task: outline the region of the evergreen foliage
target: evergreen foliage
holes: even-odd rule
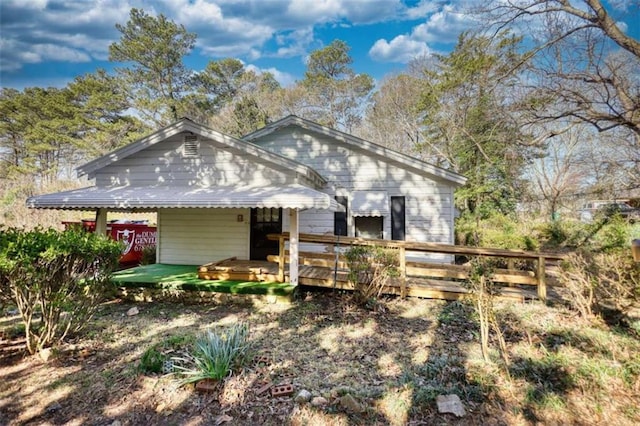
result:
[[[109,47],[109,60],[126,63],[130,66],[115,69],[126,91],[131,97],[131,105],[148,121],[157,127],[161,127],[179,119],[184,113],[183,94],[191,90],[191,72],[184,64],[184,57],[190,53],[195,44],[196,35],[187,31],[184,26],[175,23],[161,14],[156,17],[149,15],[140,9],[133,8],[130,12],[129,20],[125,25],[115,24],[121,35],[120,40]]]
[[[517,121],[511,104],[512,90],[519,82],[513,72],[523,57],[517,52],[521,39],[504,33],[496,40],[485,37],[462,34],[453,52],[447,56],[439,55],[437,65],[432,69],[426,69],[421,107],[424,115],[424,141],[420,146],[432,157],[437,157],[439,164],[452,169],[468,178],[467,184],[456,192],[456,202],[459,209],[484,216],[494,211],[506,214],[514,211],[522,185],[521,178],[522,168],[537,154],[531,136],[524,133]]]
[[[61,231],[37,229],[30,231],[9,229],[0,231],[0,299],[9,301],[17,306],[25,326],[26,340],[26,349],[33,354],[64,339],[67,334],[80,331],[94,312],[111,286],[110,275],[117,266],[121,251],[120,244],[105,237],[79,230]]]
[[[249,328],[247,323],[238,323],[227,328],[219,329],[209,329],[197,337],[192,350],[184,357],[174,357],[174,368],[182,377],[181,384],[193,383],[204,379],[221,380],[225,378],[237,368],[246,363],[249,357],[251,346],[249,339]]]
[[[306,95],[309,100],[307,113],[311,119],[329,127],[341,129],[350,132],[360,121],[361,111],[374,87],[373,78],[367,74],[357,74],[351,67],[353,60],[349,54],[350,48],[344,41],[334,40],[331,44],[310,54],[308,59],[306,72],[301,84],[306,90]]]

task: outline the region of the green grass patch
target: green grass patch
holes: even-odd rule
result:
[[[137,288],[142,287],[151,289],[172,290],[203,291],[236,294],[251,294],[266,295],[289,296],[296,287],[288,283],[274,283],[228,280],[203,280],[198,278],[196,265],[175,265],[155,264],[142,266],[120,271],[113,275],[112,281],[119,286],[130,288]]]

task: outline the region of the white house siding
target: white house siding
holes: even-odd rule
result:
[[[159,246],[158,263],[184,265],[198,265],[235,256],[241,259],[248,259],[249,253],[250,209],[225,208],[221,209],[206,209],[195,208],[191,209],[159,209],[158,214],[158,222],[161,228],[159,235]],[[244,222],[236,222],[239,214],[243,214]]]
[[[295,173],[278,170],[257,158],[221,145],[212,140],[199,140],[199,156],[195,158],[183,158],[182,154],[183,134],[178,134],[99,170],[96,174],[96,186],[160,186],[187,187],[198,186],[202,187],[219,186],[276,184],[294,183]]]
[[[453,215],[452,185],[445,181],[431,179],[409,169],[402,165],[366,152],[352,149],[342,142],[298,128],[287,127],[265,136],[254,142],[264,148],[312,167],[329,181],[324,191],[332,195],[343,195],[349,197],[349,204],[352,200],[351,192],[357,190],[385,190],[388,196],[405,196],[406,230],[407,241],[452,243]],[[334,217],[332,212],[313,210],[301,212],[300,219],[300,232],[320,234],[333,234]],[[384,217],[383,227],[384,239],[391,239],[391,217]],[[448,257],[435,256],[413,256],[416,260],[420,258],[432,260],[448,260]],[[348,219],[349,235],[354,235],[354,218],[349,214]],[[318,250],[318,245],[303,245],[300,250]]]

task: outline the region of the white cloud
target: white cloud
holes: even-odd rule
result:
[[[196,48],[206,55],[217,57],[225,56],[244,57],[253,60],[263,56],[282,57],[304,56],[318,43],[314,38],[314,28],[319,25],[352,26],[395,19],[404,8],[402,0],[164,0],[153,2],[146,0],[0,0],[0,20],[4,38],[17,41],[12,46],[21,46],[15,51],[3,50],[0,54],[4,64],[11,57],[11,69],[18,69],[29,60],[32,64],[36,59],[22,54],[25,46],[28,53],[34,51],[36,46],[60,45],[59,57],[71,61],[83,61],[90,57],[102,60],[108,59],[108,46],[121,36],[115,28],[115,23],[126,24],[131,7],[141,8],[152,15],[161,13],[198,35]],[[271,41],[275,42],[273,51],[264,51]]]
[[[479,23],[471,16],[462,12],[451,6],[447,5],[442,10],[431,15],[425,23],[419,25],[412,30],[411,37],[414,39],[429,42],[451,43],[456,41],[458,36],[461,32],[475,28]]]
[[[308,19],[312,17],[326,22],[326,21],[338,18],[344,15],[344,9],[341,1],[337,0],[299,0],[290,2],[286,10],[287,15],[303,20]]]
[[[322,44],[316,37],[318,28],[354,28],[367,24],[412,19],[432,13],[431,18],[411,34],[404,34],[389,40],[378,40],[371,49],[370,55],[379,60],[403,61],[430,51],[428,45],[430,38],[437,38],[449,28],[454,29],[456,21],[450,11],[441,16],[433,12],[441,3],[424,0],[412,7],[407,7],[404,0],[121,0],[0,0],[2,33],[4,47],[0,53],[2,70],[18,70],[25,64],[51,60],[53,56],[62,61],[81,62],[93,59],[108,60],[108,46],[121,37],[114,24],[126,24],[131,7],[141,8],[152,15],[161,13],[198,35],[196,52],[213,57],[234,57],[252,61],[264,57],[289,58],[299,56],[303,58],[313,49]]]
[[[382,62],[393,62],[406,63],[420,56],[428,56],[432,53],[431,50],[425,42],[414,40],[409,37],[404,35],[400,35],[388,42],[384,39],[380,39],[376,41],[369,51],[369,56],[373,59]]]
[[[262,74],[266,72],[271,73],[281,86],[286,87],[293,85],[296,81],[295,77],[291,74],[284,72],[272,67],[268,68],[260,68],[252,64],[248,64],[250,65],[245,66],[246,69],[254,72],[257,74]]]
[[[21,0],[3,0],[3,6],[18,7],[26,9],[39,10],[43,10],[47,6],[48,0],[27,0],[29,1]]]
[[[312,27],[307,27],[285,34],[280,34],[275,37],[276,44],[279,46],[276,52],[273,56],[283,58],[298,56],[303,56],[307,53],[308,48],[314,41],[314,32]]]
[[[405,13],[408,18],[412,19],[416,19],[425,17],[434,12],[437,11],[440,6],[438,2],[431,0],[421,0],[420,3],[413,7],[408,8]]]
[[[54,61],[70,62],[72,63],[87,62],[91,61],[91,57],[87,54],[78,50],[53,44],[42,44],[33,46],[33,49],[36,54],[40,56],[40,61],[45,61],[49,60]]]
[[[477,23],[473,17],[460,11],[456,6],[445,5],[438,11],[431,14],[425,22],[414,27],[409,34],[401,34],[390,40],[380,39],[375,42],[369,51],[369,56],[373,59],[378,61],[406,63],[417,57],[431,55],[434,51],[428,46],[435,43],[450,44],[455,43],[460,33],[475,27]],[[433,11],[425,1],[417,6],[418,10],[408,13],[425,13]]]
[[[296,22],[300,25],[315,25],[327,23],[341,23],[341,21],[347,21],[355,25],[387,21],[395,18],[402,9],[402,1],[398,0],[290,0],[286,2],[280,4],[288,3],[282,14],[273,17],[276,22],[289,23]],[[256,1],[254,5],[260,2]],[[273,25],[278,27],[277,23]]]
[[[627,33],[628,31],[628,27],[627,23],[626,23],[622,21],[619,21],[615,23],[620,29],[622,32]]]
[[[125,0],[96,0],[90,3],[77,0],[40,0],[38,1],[5,1],[1,3],[0,23],[4,39],[0,55],[1,68],[5,71],[18,71],[24,64],[43,63],[49,61],[57,61],[74,63],[91,61],[92,59],[108,59],[108,45],[119,38],[115,23],[127,21],[132,2]]]
[[[267,25],[260,24],[240,16],[231,16],[226,14],[220,5],[225,3],[216,4],[205,0],[173,0],[164,3],[168,7],[167,16],[172,17],[189,31],[198,34],[197,45],[205,54],[213,56],[231,56],[235,57],[243,55],[256,56],[255,47],[260,47],[273,35],[274,29]]]
[[[79,50],[53,44],[39,44],[31,45],[11,39],[0,39],[0,49],[3,53],[0,59],[0,71],[7,72],[20,70],[23,64],[36,64],[51,61],[58,61],[75,63],[88,62],[92,59],[88,54]]]

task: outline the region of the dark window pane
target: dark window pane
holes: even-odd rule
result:
[[[335,198],[338,203],[345,207],[345,212],[334,212],[334,235],[348,236],[347,223],[347,213],[348,197],[340,196],[336,196]]]
[[[405,223],[405,196],[395,196],[391,198],[391,220],[392,236],[392,240],[405,240],[406,236]]]
[[[282,232],[281,213],[281,209],[259,208],[251,208],[250,259],[255,260],[266,260],[268,255],[273,254],[278,254],[279,248],[279,242],[267,239],[267,235],[272,234],[278,234]]]
[[[355,236],[364,238],[373,239],[383,239],[383,217],[379,216],[374,217],[355,217]]]

